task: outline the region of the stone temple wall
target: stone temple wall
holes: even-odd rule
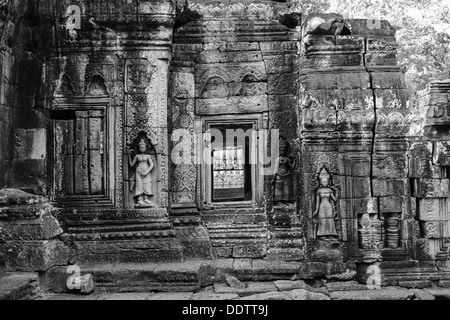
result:
[[[297,63],[298,41],[295,25],[301,23],[291,18],[295,26],[290,28],[279,22],[286,8],[266,1],[232,1],[219,4],[211,1],[192,1],[185,13],[191,20],[175,30],[171,71],[171,104],[173,132],[183,129],[190,138],[187,147],[194,159],[202,154],[202,145],[195,146],[195,135],[216,123],[226,125],[251,123],[253,130],[263,130],[280,129],[280,134],[291,146],[291,155],[297,154],[297,92],[298,67]],[[194,213],[188,207],[199,208],[201,220],[208,229],[214,251],[218,258],[262,258],[267,256],[276,257],[277,251],[285,251],[284,258],[294,260],[302,256],[302,231],[296,225],[288,230],[277,230],[278,222],[268,218],[266,211],[267,197],[270,197],[270,176],[264,176],[260,168],[253,180],[254,193],[250,204],[213,204],[209,181],[208,170],[192,163],[173,166],[172,194],[173,212],[182,219]],[[295,217],[294,197],[291,193],[292,203],[289,212]],[[187,140],[185,135],[182,140],[174,141],[174,148]],[[278,238],[285,232],[289,239],[284,241]],[[278,248],[281,241],[287,248]],[[290,220],[287,212],[280,213]],[[271,147],[268,141],[264,147]]]
[[[17,259],[5,251],[13,245],[19,257],[34,252],[38,272],[66,262],[37,259],[41,249],[56,245],[69,264],[172,262],[194,259],[233,259],[244,265],[257,261],[286,261],[297,268],[299,277],[367,281],[374,269],[379,271],[381,284],[418,287],[436,284],[447,287],[449,280],[448,139],[448,81],[431,82],[428,98],[415,107],[410,103],[396,56],[395,31],[387,21],[345,20],[334,14],[314,14],[307,16],[290,12],[287,3],[261,0],[115,1],[1,1],[0,94],[0,185],[40,195],[36,208],[26,201],[35,197],[19,193],[17,202],[12,191],[3,192],[5,199],[0,202],[0,228],[14,231],[0,237],[0,269],[14,270]],[[275,169],[257,165],[245,167],[244,182],[233,192],[238,201],[218,201],[225,191],[216,192],[216,167],[197,161],[206,154],[212,155],[211,142],[203,133],[213,128],[249,128],[267,136],[259,135],[259,142],[244,143],[245,152],[261,159],[260,149],[269,149],[276,140],[280,151]],[[21,204],[25,212],[42,212],[42,216],[26,223],[39,229],[49,220],[51,231],[21,246],[19,239],[24,233],[17,228]],[[283,273],[274,267],[273,278]]]
[[[0,53],[1,64],[0,124],[0,147],[2,151],[0,157],[0,185],[19,188],[39,194],[47,193],[46,168],[46,138],[45,115],[41,110],[40,98],[41,66],[39,61],[38,46],[33,40],[33,36],[38,28],[32,21],[28,21],[25,17],[29,4],[25,1],[3,1],[2,6],[0,31],[1,35]]]

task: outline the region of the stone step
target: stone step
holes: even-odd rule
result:
[[[37,274],[33,273],[5,273],[0,275],[0,300],[33,300],[37,293]]]
[[[403,288],[393,287],[384,287],[380,289],[368,290],[337,291],[330,292],[330,298],[333,300],[432,300],[435,298],[430,294],[422,290],[415,290]]]
[[[267,239],[267,229],[263,228],[248,227],[238,228],[229,228],[226,227],[222,228],[209,228],[209,234],[211,239],[222,238],[228,239],[231,238],[262,238]]]
[[[193,260],[189,261],[172,263],[152,263],[130,264],[125,263],[111,264],[83,265],[79,265],[81,275],[90,274],[93,276],[95,287],[95,292],[109,292],[113,293],[122,292],[191,292],[200,288],[201,284],[201,273],[208,261],[204,260]],[[67,288],[66,283],[69,276],[67,272],[67,267],[55,267],[39,277],[39,281],[42,292],[65,293],[73,292]]]
[[[218,260],[192,260],[174,263],[146,263],[132,264],[126,263],[83,265],[79,266],[81,275],[92,274],[94,280],[96,292],[192,292],[204,287],[225,281],[225,275],[232,275],[243,281],[269,281],[282,279],[286,280],[299,273],[301,263],[294,262],[271,261],[244,259],[222,259]],[[40,288],[43,292],[60,293],[71,293],[66,284],[69,276],[67,267],[55,267],[44,273],[40,274],[39,281]]]
[[[426,288],[423,290],[431,294],[435,297],[436,300],[450,300],[450,288],[442,288],[437,287],[433,288]]]

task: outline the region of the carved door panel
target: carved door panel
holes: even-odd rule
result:
[[[90,202],[97,204],[101,204],[107,197],[107,152],[105,152],[105,143],[106,119],[104,110],[71,110],[69,111],[57,111],[52,112],[53,124],[54,161],[53,166],[53,176],[55,200],[62,203],[75,205]]]

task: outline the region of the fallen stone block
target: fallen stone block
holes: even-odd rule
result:
[[[0,300],[29,300],[33,299],[37,292],[37,275],[34,273],[7,273],[0,275]]]
[[[60,241],[58,240],[44,240],[40,241],[28,241],[24,242],[18,241],[13,241],[0,245],[0,261],[3,259],[5,271],[23,271],[27,272],[40,271],[45,271],[54,266],[61,265],[66,265],[69,259],[69,248]]]
[[[240,300],[292,300],[289,296],[284,294],[280,292],[274,291],[275,292],[270,292],[253,295],[241,298]]]
[[[222,293],[222,294],[206,292],[201,292],[199,293],[193,294],[190,298],[190,300],[230,300],[237,299],[239,295],[232,293]]]
[[[218,283],[214,284],[214,291],[217,293],[235,293],[241,296],[247,296],[266,292],[277,291],[276,287],[273,282],[248,282],[245,288],[240,289],[227,286],[228,285]]]
[[[435,297],[436,300],[450,300],[450,288],[426,288],[422,290],[431,294]]]
[[[231,287],[237,289],[244,289],[248,287],[245,283],[241,282],[240,280],[233,276],[227,276],[226,279],[227,284]]]
[[[71,276],[67,281],[67,287],[72,290],[76,290],[81,292],[83,294],[87,294],[91,293],[95,289],[93,277],[90,273],[85,275],[81,276],[74,277],[76,276]]]
[[[416,298],[416,299],[421,300],[436,300],[435,296],[429,292],[425,290],[421,290],[417,289],[418,290],[414,290],[414,294]]]

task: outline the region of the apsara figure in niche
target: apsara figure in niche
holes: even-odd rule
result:
[[[316,207],[313,216],[314,222],[317,227],[316,236],[325,239],[333,239],[337,237],[336,225],[335,222],[337,215],[334,204],[337,200],[338,196],[337,188],[333,186],[331,176],[327,169],[324,166],[319,173],[318,178],[319,186],[315,193],[315,201]]]
[[[130,155],[129,164],[131,168],[136,168],[132,177],[131,178],[131,182],[132,180],[130,191],[134,192],[134,195],[136,206],[141,207],[155,207],[154,203],[149,199],[154,195],[152,189],[152,183],[151,172],[154,167],[154,163],[150,154],[147,153],[148,147],[146,142],[142,138],[138,145],[139,149],[139,153],[134,156]],[[130,151],[131,154],[136,153],[132,148]]]
[[[272,183],[273,193],[273,199],[274,203],[284,203],[293,202],[294,198],[293,181],[292,176],[296,166],[296,162],[294,157],[292,155],[288,155],[289,151],[289,144],[285,139],[281,138],[279,144],[279,156],[276,161]]]

